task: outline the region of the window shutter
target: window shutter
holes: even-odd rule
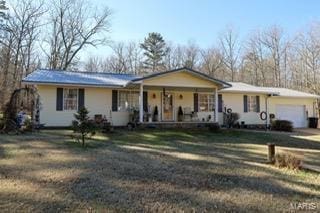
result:
[[[85,102],[84,97],[85,93],[84,89],[79,89],[78,92],[78,97],[79,95],[78,100],[78,110],[84,107],[85,107],[84,100]]]
[[[218,94],[218,112],[222,112],[223,105],[222,107],[223,104],[222,103],[222,94]]]
[[[148,92],[147,91],[143,91],[143,108],[144,112],[148,112]]]
[[[198,93],[194,93],[194,112],[198,112]]]
[[[56,111],[62,111],[63,109],[63,88],[57,88],[56,104]]]
[[[112,111],[118,111],[118,91],[116,90],[112,90]]]
[[[260,96],[256,96],[256,111],[259,112],[260,112]]]
[[[244,112],[248,112],[248,99],[247,95],[244,95],[243,100],[244,108]]]

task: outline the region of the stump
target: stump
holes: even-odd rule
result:
[[[269,143],[267,144],[268,146],[268,162],[270,163],[274,163],[275,161],[275,144],[273,143]]]

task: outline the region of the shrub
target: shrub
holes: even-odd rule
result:
[[[275,155],[275,166],[282,168],[287,167],[285,168],[294,169],[300,169],[302,164],[302,160],[298,156],[288,153],[280,153]]]
[[[212,123],[208,124],[208,127],[210,131],[217,132],[220,130],[220,125],[217,123]]]
[[[240,117],[238,113],[236,113],[230,112],[232,113],[227,113],[226,116],[226,123],[228,128],[234,127],[237,122],[238,121]]]
[[[293,125],[291,121],[285,120],[276,120],[272,122],[272,130],[281,131],[283,131],[292,132],[293,128]]]

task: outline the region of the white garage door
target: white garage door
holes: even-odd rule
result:
[[[305,106],[301,105],[276,105],[276,118],[279,119],[284,120],[288,120],[292,122],[294,127],[297,128],[302,127],[306,127],[307,121],[306,123],[305,112]]]

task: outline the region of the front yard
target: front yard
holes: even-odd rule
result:
[[[183,210],[189,212],[235,211],[240,212],[257,211],[274,212],[290,210],[290,203],[307,202],[316,203],[320,209],[320,175],[312,172],[281,169],[266,164],[267,142],[274,142],[279,147],[304,154],[305,162],[320,167],[320,138],[294,137],[284,134],[274,134],[225,131],[218,133],[211,133],[207,131],[155,130],[126,132],[120,131],[106,135],[98,135],[89,143],[89,148],[84,149],[70,140],[67,135],[71,132],[60,130],[47,130],[39,133],[15,136],[0,135],[0,209],[7,212],[20,211],[42,211],[46,212],[67,211],[149,211],[168,212]]]

